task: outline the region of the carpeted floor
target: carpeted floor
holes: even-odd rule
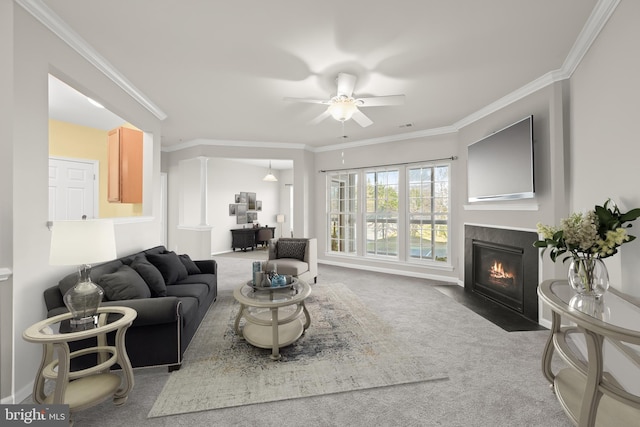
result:
[[[281,350],[282,360],[275,362],[269,358],[270,350],[253,347],[234,333],[234,323],[239,307],[229,292],[224,292],[209,312],[186,354],[182,369],[172,373],[150,412],[149,417],[175,414],[358,390],[424,381],[447,380],[445,367],[428,358],[420,348],[396,337],[392,329],[363,304],[355,294],[341,283],[315,285],[306,305],[312,317],[310,327],[299,340]]]
[[[320,265],[317,285],[343,283],[394,332],[394,336],[419,348],[426,359],[438,365],[444,364],[450,380],[414,383],[331,394],[151,418],[147,416],[170,376],[165,368],[139,369],[135,371],[135,385],[125,405],[116,408],[110,400],[75,415],[76,426],[119,427],[123,425],[158,427],[189,426],[328,426],[409,426],[495,427],[499,426],[568,427],[572,425],[564,413],[541,372],[541,355],[548,335],[548,331],[507,332],[433,288],[436,282],[372,272]],[[250,277],[251,259],[264,259],[265,252],[256,251],[237,255],[213,256],[219,263],[219,292],[230,292]]]

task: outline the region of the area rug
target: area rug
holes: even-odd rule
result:
[[[344,284],[315,284],[306,304],[311,316],[311,325],[304,335],[292,345],[281,349],[282,359],[274,362],[269,358],[270,350],[253,347],[234,333],[234,323],[239,307],[230,292],[223,293],[209,311],[186,353],[181,370],[172,372],[148,416],[154,417],[343,392],[418,382],[448,379],[445,370],[429,361],[428,348],[419,348],[394,336],[393,330],[365,305]]]

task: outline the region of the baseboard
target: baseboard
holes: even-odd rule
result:
[[[347,268],[377,272],[417,278],[427,279],[437,281],[452,283],[458,283],[458,278],[449,276],[444,276],[433,274],[423,273],[387,268],[361,265],[323,259],[323,260],[318,259],[318,264],[322,264]]]
[[[13,394],[2,399],[0,403],[5,404],[19,404],[27,399],[31,397],[35,380],[33,380],[25,385],[25,386],[18,391]]]

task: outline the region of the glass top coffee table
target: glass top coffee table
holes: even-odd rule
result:
[[[279,288],[264,288],[258,289],[250,286],[250,282],[239,287],[234,290],[234,297],[240,304],[240,309],[235,321],[235,332],[256,347],[272,349],[271,359],[276,360],[281,358],[279,349],[295,342],[306,330],[310,325],[311,319],[304,302],[311,293],[311,289],[308,283],[296,279],[292,284]],[[244,317],[245,323],[240,331],[240,322]]]

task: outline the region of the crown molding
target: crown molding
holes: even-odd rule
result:
[[[562,70],[568,79],[571,76],[611,16],[619,4],[621,0],[599,0],[591,14],[564,62]]]
[[[382,143],[392,142],[415,139],[458,132],[458,129],[453,126],[447,126],[445,127],[436,128],[393,135],[362,140],[327,146],[317,147],[312,148],[311,151],[316,152],[322,152],[346,149],[350,148],[381,144]]]
[[[275,148],[279,149],[283,148],[288,149],[295,149],[312,151],[312,148],[304,144],[276,142],[249,141],[231,140],[221,140],[198,138],[182,143],[169,146],[163,146],[161,149],[162,152],[168,152],[168,153],[199,146],[222,146],[233,147],[256,148]]]
[[[13,0],[73,49],[122,89],[135,100],[160,120],[167,119],[167,114],[156,105],[141,91],[137,88],[121,73],[57,15],[40,0]]]
[[[433,136],[457,132],[462,128],[503,108],[555,82],[570,78],[597,37],[619,4],[621,0],[599,0],[580,33],[560,69],[551,71],[481,109],[459,120],[452,125],[431,129],[320,147],[310,147],[304,144],[286,143],[272,143],[256,141],[244,141],[197,139],[181,144],[162,148],[162,152],[172,152],[200,145],[248,147],[253,148],[280,148],[308,150],[314,152],[323,152]],[[57,15],[40,0],[13,0],[17,3],[76,51],[156,117],[162,121],[168,116],[150,100]]]
[[[483,118],[556,82],[569,79],[619,4],[621,0],[599,0],[577,38],[560,69],[551,71],[475,112],[459,120],[452,125],[434,129],[378,138],[315,148],[316,152],[339,150],[343,149],[437,135],[455,132]]]

